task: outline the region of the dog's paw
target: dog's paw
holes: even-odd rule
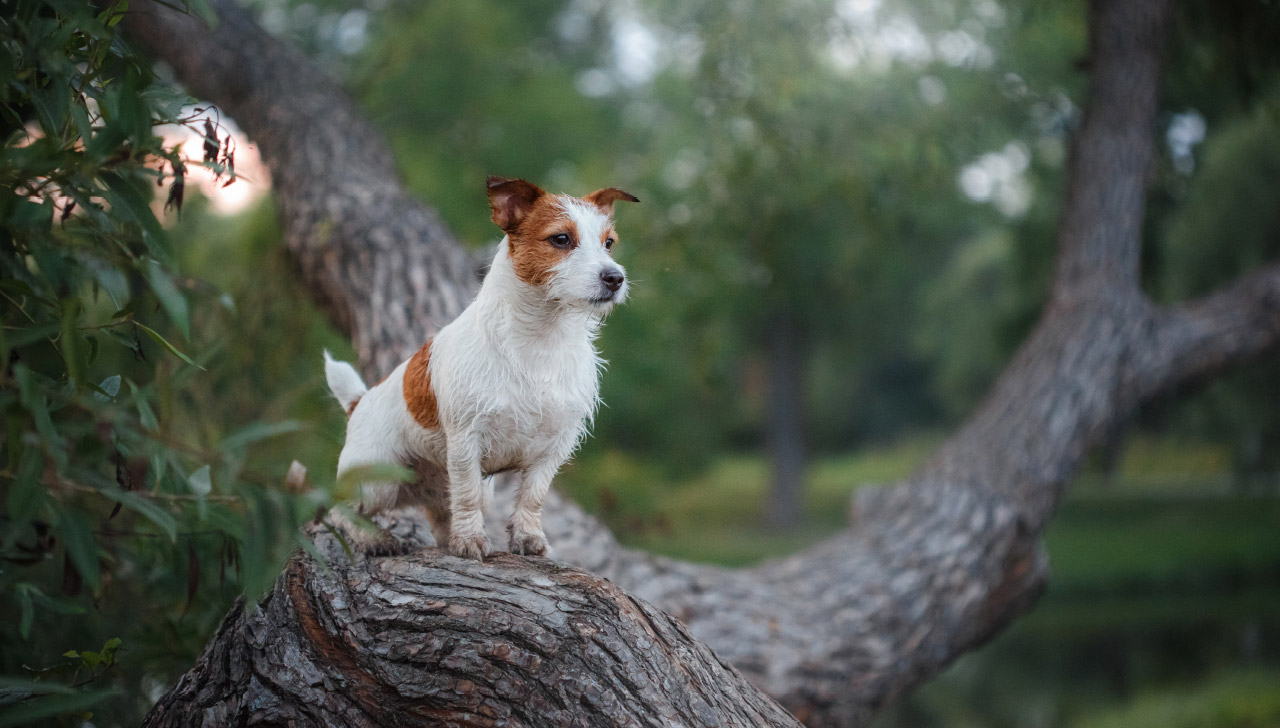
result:
[[[414,549],[408,542],[400,540],[388,531],[383,530],[378,534],[357,546],[369,557],[394,556],[405,555]]]
[[[388,531],[381,529],[375,531],[352,526],[348,529],[343,529],[343,535],[353,552],[371,557],[394,556],[403,555],[412,550],[409,544],[397,538]]]
[[[509,551],[514,554],[529,556],[547,556],[548,544],[544,534],[540,531],[532,532],[523,532],[509,529]]]
[[[487,536],[483,532],[473,535],[467,535],[454,533],[449,537],[448,551],[455,556],[481,561],[489,554],[490,548]]]

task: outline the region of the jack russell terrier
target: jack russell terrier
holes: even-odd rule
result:
[[[541,523],[541,510],[552,479],[583,438],[599,404],[599,377],[603,364],[594,345],[605,315],[628,296],[625,270],[610,257],[618,238],[611,215],[617,200],[639,202],[635,196],[616,188],[604,188],[582,197],[549,194],[525,180],[488,177],[487,186],[492,219],[505,234],[474,302],[380,383],[369,390],[351,364],[335,361],[325,352],[327,385],[349,416],[345,445],[339,459],[338,476],[362,466],[391,462],[417,471],[414,482],[363,482],[358,511],[366,517],[393,506],[419,505],[425,510],[437,544],[462,558],[483,559],[491,550],[484,528],[485,477],[514,469],[523,475],[507,527],[511,553],[544,556],[548,547]],[[331,516],[355,544],[368,553],[389,553],[399,549],[391,534],[361,530],[335,510]]]

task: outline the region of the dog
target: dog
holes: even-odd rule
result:
[[[541,510],[553,478],[585,436],[599,403],[599,377],[604,364],[594,345],[605,316],[628,296],[626,272],[611,256],[618,237],[613,221],[613,206],[618,200],[638,202],[637,197],[611,186],[580,197],[548,193],[523,179],[487,178],[491,218],[505,234],[476,297],[464,311],[375,387],[367,388],[354,367],[324,354],[327,386],[348,414],[346,441],[339,458],[338,477],[358,467],[391,462],[416,471],[413,483],[373,482],[361,484],[358,511],[367,517],[394,506],[418,505],[424,509],[437,544],[455,555],[481,561],[491,550],[483,525],[487,475],[517,470],[522,477],[507,528],[511,553],[545,557],[549,548],[541,525]],[[368,553],[393,553],[399,548],[389,533],[358,529],[336,508],[331,515],[351,541]]]

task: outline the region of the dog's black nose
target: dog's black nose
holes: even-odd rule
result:
[[[615,292],[619,290],[624,281],[624,277],[622,273],[615,269],[607,269],[600,272],[600,277],[604,285],[611,291]]]

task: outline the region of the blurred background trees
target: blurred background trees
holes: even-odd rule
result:
[[[1086,68],[1083,7],[1072,3],[870,0],[737,3],[661,0],[426,3],[259,2],[262,24],[291,39],[343,80],[391,140],[407,182],[477,249],[497,242],[478,183],[487,174],[520,175],[571,193],[618,184],[645,202],[620,213],[621,256],[637,283],[633,300],[612,317],[600,344],[611,364],[594,438],[558,482],[633,543],[680,556],[737,564],[784,552],[843,525],[850,488],[903,476],[976,403],[1036,318],[1047,289],[1068,135],[1078,121]],[[92,707],[97,725],[129,724],[197,652],[236,593],[259,594],[295,541],[296,526],[327,500],[343,420],[322,391],[318,350],[344,347],[293,287],[269,202],[224,218],[189,188],[184,212],[152,215],[173,183],[174,142],[158,139],[153,124],[191,116],[190,108],[115,41],[110,20],[58,2],[28,3],[4,29],[16,74],[5,88],[5,265],[5,385],[3,670],[15,680],[75,685],[104,670],[80,657],[118,636],[107,674],[77,689],[120,691]],[[883,726],[974,725],[1266,725],[1280,720],[1280,538],[1277,365],[1272,358],[1145,414],[1100,455],[1047,535],[1057,577],[1037,613],[883,718]],[[1147,291],[1160,301],[1202,293],[1280,253],[1280,74],[1280,10],[1253,3],[1180,3],[1168,63],[1144,264]],[[294,458],[308,465],[316,491],[290,493],[283,473]],[[32,685],[13,681],[1,695],[21,697]],[[0,702],[20,712],[35,700]],[[69,198],[81,211],[61,220]]]

